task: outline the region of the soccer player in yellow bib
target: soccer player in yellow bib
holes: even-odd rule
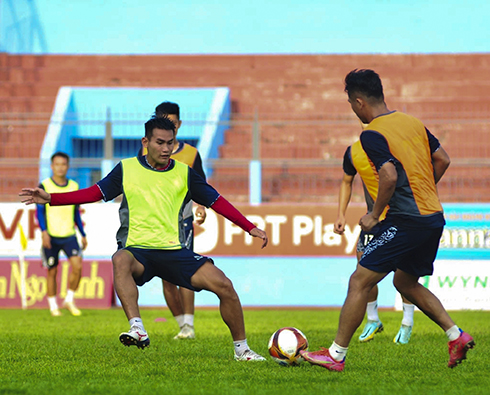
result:
[[[129,331],[121,333],[119,337],[122,344],[145,349],[151,342],[142,322],[138,302],[138,288],[156,276],[177,285],[196,291],[207,290],[216,294],[220,301],[220,313],[232,336],[234,348],[234,358],[238,361],[265,361],[265,358],[251,350],[248,345],[241,303],[231,281],[214,264],[213,260],[185,248],[182,210],[190,200],[211,208],[254,237],[261,239],[263,249],[268,243],[267,234],[249,221],[232,205],[190,167],[171,158],[175,140],[175,124],[167,118],[152,117],[145,125],[145,135],[141,140],[148,153],[120,161],[107,176],[91,187],[74,192],[49,194],[40,188],[24,188],[19,195],[26,204],[44,204],[49,203],[53,206],[95,202],[101,200],[109,201],[123,194],[121,205],[126,209],[119,212],[121,225],[116,237],[119,249],[112,257],[115,289],[130,325]]]
[[[393,282],[398,291],[419,308],[428,317],[444,330],[448,339],[449,358],[448,367],[453,368],[466,359],[467,351],[475,346],[473,338],[457,326],[436,296],[419,282],[419,278],[433,273],[433,265],[445,223],[442,206],[439,200],[436,185],[449,166],[450,160],[442,148],[432,152],[431,141],[437,140],[417,118],[397,111],[390,111],[385,102],[380,76],[371,69],[352,70],[345,78],[345,88],[351,108],[362,123],[367,125],[360,135],[362,147],[378,177],[378,192],[372,209],[359,220],[362,231],[375,235],[365,248],[355,271],[350,278],[347,296],[340,314],[338,330],[334,341],[330,347],[315,351],[300,351],[301,355],[310,363],[334,371],[344,371],[346,353],[353,335],[362,322],[371,289],[394,270]],[[379,220],[386,206],[390,206],[385,219]]]
[[[344,234],[346,220],[345,219],[346,212],[352,193],[352,186],[356,173],[361,176],[368,212],[372,211],[377,194],[378,188],[378,183],[377,176],[370,164],[367,156],[362,148],[361,142],[359,140],[346,149],[343,161],[343,167],[344,173],[339,194],[338,217],[334,225],[334,232],[338,234]],[[367,321],[363,330],[359,338],[359,342],[367,342],[373,339],[376,334],[381,332],[384,328],[378,314],[378,305],[377,301],[378,293],[378,288],[376,284],[371,290],[369,294],[366,313],[367,313]],[[413,326],[414,310],[414,305],[402,295],[403,309],[403,316],[401,326],[393,341],[399,344],[407,344],[410,339]],[[361,230],[358,241],[356,250],[358,262],[360,260],[363,253],[370,240],[373,238],[373,234]],[[381,221],[385,218],[388,206],[384,210],[379,219]]]
[[[79,205],[74,205],[55,207],[48,205],[37,205],[36,212],[39,226],[42,232],[42,256],[43,266],[47,268],[47,294],[50,311],[52,316],[61,316],[56,298],[57,292],[57,269],[59,262],[59,254],[62,249],[71,264],[71,271],[68,280],[68,289],[63,304],[73,316],[80,316],[81,312],[74,303],[74,295],[80,283],[82,267],[81,251],[87,247],[87,240],[80,214]],[[52,155],[51,160],[52,177],[43,180],[39,187],[50,193],[59,193],[75,191],[79,189],[78,184],[73,180],[66,178],[69,167],[69,156],[62,152],[57,152]],[[75,234],[75,224],[82,236],[82,250],[80,247]]]

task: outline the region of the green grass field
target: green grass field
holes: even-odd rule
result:
[[[297,367],[283,367],[272,361],[267,352],[268,339],[276,329],[286,326],[295,326],[302,330],[309,339],[311,350],[330,345],[336,332],[339,310],[245,310],[249,346],[268,358],[267,362],[246,363],[234,361],[231,337],[217,310],[196,310],[196,340],[172,340],[179,328],[169,311],[154,309],[142,310],[142,317],[151,340],[151,346],[144,350],[120,345],[118,338],[119,333],[129,328],[122,309],[106,310],[84,310],[82,317],[71,317],[65,309],[63,317],[52,318],[47,310],[0,310],[0,394],[258,394],[305,394],[324,393],[347,394],[490,394],[490,312],[452,312],[452,316],[462,328],[472,334],[477,346],[468,353],[468,360],[454,369],[447,368],[447,342],[445,333],[418,311],[411,343],[405,346],[395,345],[392,340],[398,329],[401,318],[401,312],[381,311],[380,316],[386,329],[367,345],[357,342],[361,327],[350,345],[345,371],[338,373],[304,363]],[[167,322],[154,322],[159,317],[165,317]]]

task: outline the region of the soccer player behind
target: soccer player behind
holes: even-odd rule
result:
[[[163,292],[168,307],[179,325],[180,331],[173,339],[191,339],[195,338],[194,322],[195,300],[195,295],[193,291],[183,287],[179,287],[167,281],[162,280]],[[182,124],[180,117],[180,108],[178,104],[166,101],[158,105],[155,110],[155,117],[161,117],[165,116],[175,124],[176,131],[176,135],[174,147],[171,158],[183,163],[195,170],[205,181],[206,179],[202,164],[202,159],[197,149],[191,145],[177,140],[178,131]],[[189,201],[184,208],[183,213],[183,220],[185,240],[185,247],[191,250],[194,250],[194,231],[193,224],[194,220],[193,209],[193,202]],[[199,225],[205,222],[206,216],[205,207],[201,205],[197,205],[195,222]],[[148,153],[143,150],[145,156]]]
[[[42,233],[42,256],[43,266],[48,269],[47,280],[47,292],[49,308],[52,316],[61,316],[56,298],[57,292],[57,276],[60,250],[63,250],[71,265],[71,272],[68,279],[68,289],[63,304],[73,316],[80,316],[81,312],[74,303],[74,295],[80,283],[82,267],[81,249],[78,243],[75,231],[75,223],[82,236],[82,249],[87,248],[87,240],[80,214],[79,205],[73,205],[54,207],[48,204],[44,205],[39,204],[36,211],[38,223]],[[78,184],[73,180],[66,178],[69,167],[69,156],[62,152],[55,152],[51,158],[52,176],[42,181],[39,187],[49,193],[61,193],[79,190]]]

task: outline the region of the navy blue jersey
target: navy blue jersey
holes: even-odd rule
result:
[[[202,178],[196,171],[189,167],[188,182],[188,187],[189,193],[186,200],[192,200],[197,203],[209,208],[216,200],[219,197],[219,193]],[[122,182],[122,164],[119,162],[108,175],[97,183],[106,201],[112,200],[123,193]],[[149,169],[153,168],[147,163],[145,156],[138,156],[138,160],[141,165]],[[171,172],[174,167],[175,163],[174,159],[170,159],[171,163],[167,169],[162,171]],[[161,171],[157,170],[153,169],[155,171]]]

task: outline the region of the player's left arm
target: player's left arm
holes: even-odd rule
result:
[[[429,144],[431,152],[431,157],[434,173],[434,177],[436,185],[442,177],[444,175],[450,164],[450,157],[444,149],[436,137],[426,128]]]
[[[77,226],[82,237],[81,239],[82,243],[82,249],[85,250],[88,244],[87,242],[86,235],[84,228],[83,222],[81,218],[80,208],[78,204],[75,207],[74,217],[75,223]]]
[[[432,162],[434,170],[434,176],[436,185],[442,177],[444,175],[450,164],[450,157],[441,145],[440,148],[432,154]]]
[[[201,225],[205,222],[206,217],[206,213],[205,206],[196,203],[197,205],[195,213],[195,220],[196,224]],[[206,177],[204,171],[200,154],[197,152],[192,168],[206,181]]]
[[[197,203],[211,208],[219,214],[223,216],[252,236],[260,238],[263,240],[262,247],[263,249],[268,243],[268,238],[266,232],[258,228],[252,223],[231,204],[224,197],[220,196],[218,192],[191,168],[189,168],[188,186],[190,194],[190,198]]]
[[[260,238],[263,240],[262,247],[263,249],[268,243],[268,238],[266,232],[258,228],[252,223],[242,214],[230,203],[223,197],[219,196],[217,200],[212,204],[211,208],[219,214],[223,216],[247,232],[252,236]]]

